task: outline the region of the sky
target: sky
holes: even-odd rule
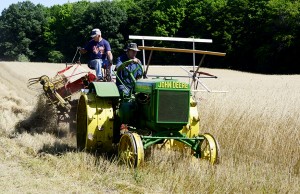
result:
[[[71,3],[81,1],[79,0],[29,0],[36,5],[39,4],[41,4],[47,7],[51,7],[51,6],[59,4],[60,5],[70,2]],[[9,7],[12,4],[16,4],[16,3],[25,1],[27,0],[0,0],[0,15],[4,9]],[[97,0],[88,0],[91,2],[96,2]],[[99,1],[101,0],[98,0]]]

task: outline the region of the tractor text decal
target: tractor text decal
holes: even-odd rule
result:
[[[165,88],[180,89],[188,89],[188,85],[187,83],[179,82],[159,82],[157,86],[159,88]]]

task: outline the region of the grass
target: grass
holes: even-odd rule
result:
[[[51,122],[51,110],[43,108],[43,102],[33,111],[17,109],[14,105],[4,107],[4,103],[0,104],[1,111],[8,111],[17,121],[17,130],[7,130],[3,123],[9,123],[2,115],[0,135],[0,171],[5,173],[0,176],[0,189],[8,193],[152,193],[300,193],[299,185],[300,181],[300,134],[299,130],[300,126],[300,95],[299,91],[300,83],[300,75],[284,75],[280,76],[270,75],[260,75],[224,70],[210,70],[220,76],[220,80],[206,80],[207,85],[214,89],[228,90],[228,93],[201,93],[196,96],[201,99],[199,104],[200,122],[201,133],[208,132],[214,135],[218,139],[221,149],[221,163],[212,167],[207,161],[197,160],[191,157],[175,152],[155,150],[140,169],[129,169],[122,165],[119,165],[116,157],[78,152],[75,144],[76,140],[73,134],[62,128],[58,130],[56,125]],[[46,113],[48,121],[43,120],[38,113],[45,113],[46,110],[50,111]],[[30,123],[34,123],[34,127],[28,128]],[[11,173],[6,173],[7,169],[11,169]]]

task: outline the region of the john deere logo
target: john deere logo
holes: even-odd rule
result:
[[[159,82],[157,86],[159,88],[165,88],[180,89],[188,89],[188,85],[187,83],[179,82]]]

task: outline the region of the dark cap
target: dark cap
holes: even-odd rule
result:
[[[136,43],[130,43],[127,45],[127,49],[126,47],[125,51],[129,50],[140,51],[138,48]]]

